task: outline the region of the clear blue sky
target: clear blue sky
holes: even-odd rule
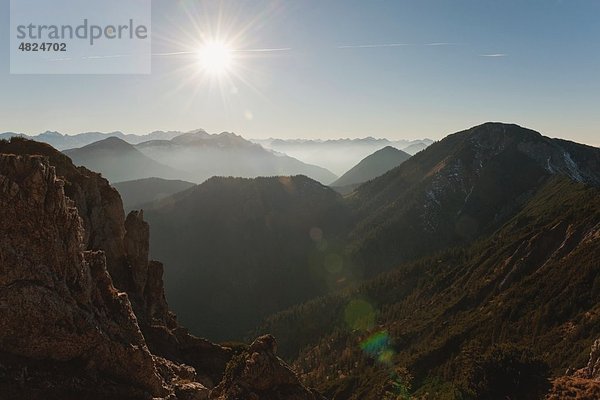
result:
[[[341,137],[436,138],[488,120],[519,123],[549,135],[600,146],[600,0],[583,0],[460,0],[368,1],[362,0],[240,1],[153,0],[153,53],[177,52],[190,47],[197,36],[216,34],[216,21],[222,20],[221,36],[236,36],[235,49],[285,48],[289,51],[240,53],[254,56],[237,59],[228,83],[222,86],[192,74],[190,57],[154,56],[151,76],[28,76],[8,75],[9,0],[0,0],[0,50],[4,56],[0,60],[0,130],[33,133],[54,129],[65,133],[121,130],[130,133],[143,133],[155,130],[188,130],[202,127],[211,132],[233,131],[247,137],[328,138]]]

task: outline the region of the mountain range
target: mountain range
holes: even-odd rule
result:
[[[198,130],[178,136],[168,141],[164,140],[149,141],[138,144],[136,148],[147,156],[176,169],[188,172],[191,181],[199,183],[213,176],[224,176],[247,177],[304,174],[327,185],[337,177],[324,168],[304,163],[286,155],[276,154],[235,134],[226,132],[216,135],[211,135],[202,130]]]
[[[391,141],[386,139],[378,139],[370,137],[359,139],[315,140],[291,139],[252,139],[251,142],[256,143],[267,149],[282,153],[308,164],[314,164],[325,168],[340,176],[360,160],[372,153],[386,146],[392,146],[413,155],[430,145],[433,141],[429,139]],[[202,133],[206,140],[209,136],[203,129],[199,129],[186,132],[178,131],[155,131],[144,135],[128,134],[118,131],[106,133],[98,132],[88,132],[71,135],[64,134],[54,131],[48,131],[35,135],[27,135],[22,133],[8,132],[0,133],[0,139],[8,139],[12,137],[22,137],[46,143],[61,151],[71,149],[80,148],[99,141],[115,137],[134,145],[151,141],[168,141],[184,134]],[[330,184],[333,180],[322,183]]]
[[[114,137],[119,138],[131,144],[136,144],[150,140],[169,140],[184,133],[177,131],[156,131],[143,135],[128,134],[118,131],[108,133],[96,132],[87,132],[74,135],[68,135],[53,131],[48,131],[32,136],[20,133],[8,132],[0,133],[0,139],[8,139],[12,137],[21,137],[31,139],[40,142],[47,143],[59,150],[63,150],[82,147],[107,138]]]
[[[578,182],[596,185],[600,182],[600,154],[597,148],[544,137],[538,133],[515,125],[490,123],[451,135],[409,159],[387,173],[360,186],[349,197],[337,198],[331,190],[305,178],[301,181],[291,179],[290,189],[294,194],[294,204],[309,204],[307,193],[319,193],[330,201],[320,200],[317,204],[330,205],[341,218],[325,224],[320,208],[314,208],[316,214],[306,214],[302,223],[298,223],[298,210],[284,206],[291,200],[284,196],[275,201],[263,192],[268,187],[282,189],[281,179],[259,180],[213,180],[208,184],[167,198],[162,206],[147,211],[146,215],[153,228],[153,247],[156,255],[177,267],[167,277],[167,288],[177,310],[179,305],[190,304],[197,288],[207,282],[205,273],[223,273],[224,264],[231,269],[227,276],[243,276],[251,271],[262,277],[262,271],[272,271],[294,260],[294,266],[283,268],[300,284],[310,281],[308,296],[346,287],[415,259],[449,248],[465,245],[491,234],[516,215],[551,177],[561,175]],[[225,302],[212,300],[216,312],[251,323],[260,312],[231,313],[231,308],[220,308]],[[241,280],[223,279],[222,286],[231,294],[255,285],[251,279]],[[297,300],[291,288],[271,293],[277,304],[288,304]],[[209,327],[211,337],[219,338],[232,332],[229,326]],[[199,327],[203,324],[186,311],[180,311],[187,325]],[[193,254],[185,255],[180,243],[198,242]],[[278,243],[280,237],[293,238],[294,251]],[[318,241],[309,241],[312,227],[319,229]],[[257,298],[246,305],[254,310],[261,310]],[[299,183],[314,190],[307,192],[295,188]],[[315,264],[322,274],[314,274]],[[183,290],[179,282],[190,287]],[[313,261],[311,253],[319,254]],[[300,271],[304,276],[292,275]],[[272,218],[279,222],[273,226]]]
[[[85,394],[97,387],[119,394],[146,392],[183,399],[185,391],[214,399],[260,398],[313,400],[325,397],[338,400],[423,399],[593,399],[600,390],[600,324],[598,263],[600,259],[600,149],[546,136],[514,124],[488,123],[449,135],[343,196],[306,175],[247,178],[215,177],[144,205],[144,212],[133,211],[125,218],[118,193],[99,175],[72,164],[70,158],[46,145],[22,139],[0,142],[0,212],[5,223],[0,228],[0,263],[17,267],[0,268],[0,389],[18,390],[19,372],[26,367],[37,386],[67,387]],[[209,135],[199,130],[167,140],[150,141],[133,147],[136,160],[149,160],[175,170],[194,171],[195,159],[170,160],[168,156],[186,148],[232,146],[254,151],[257,146],[234,134]],[[168,310],[165,297],[192,333],[228,343],[217,345],[190,335]],[[79,372],[65,385],[64,370],[76,370],[80,359],[96,381]],[[149,254],[166,262],[163,294],[162,264],[149,260]],[[298,373],[298,377],[274,355],[276,350]],[[163,185],[167,182],[149,180],[140,185]],[[258,336],[249,347],[233,341],[249,341]],[[3,353],[14,352],[9,363]]]
[[[145,155],[132,145],[116,137],[110,137],[85,146],[81,148],[64,150],[63,153],[70,157],[76,165],[80,165],[101,173],[111,182],[116,182],[155,177],[166,179],[175,179],[184,177],[188,175],[186,172],[178,171],[171,167],[160,163],[153,159]]]
[[[329,183],[336,179],[335,175],[323,168],[307,164],[286,155],[276,154],[246,140],[240,136],[230,133],[214,135],[199,130],[179,135],[169,140],[152,140],[133,145],[117,137],[110,137],[80,148],[63,150],[76,164],[85,166],[101,173],[112,182],[128,181],[153,177],[165,179],[183,180],[200,183],[213,176],[226,176],[249,177],[297,174],[304,174],[324,183]]]
[[[584,315],[596,315],[592,292],[599,225],[600,149],[548,137],[516,125],[489,123],[448,136],[384,174],[358,187],[353,194],[334,203],[345,224],[321,230],[304,254],[321,254],[304,262],[304,278],[277,279],[281,282],[304,282],[316,276],[323,294],[332,291],[336,294],[299,305],[267,319],[265,325],[254,333],[273,332],[282,339],[281,350],[310,384],[318,386],[329,398],[352,399],[377,399],[411,384],[419,393],[436,392],[442,397],[452,393],[481,398],[500,390],[521,394],[519,398],[533,398],[548,389],[545,377],[584,362],[592,341],[600,335],[593,319],[583,322]],[[282,266],[281,261],[264,259],[275,250],[255,245],[243,247],[236,262],[227,257],[240,246],[230,242],[222,248],[207,244],[215,260],[232,260],[224,264],[235,267],[230,276]],[[239,233],[246,238],[258,231],[243,218],[228,219],[226,233],[213,230],[214,223],[193,223],[181,229],[171,216],[158,220],[159,208],[147,215],[159,233],[165,220],[171,223],[169,232],[193,230],[189,238],[209,236],[220,244]],[[491,382],[483,387],[477,375],[457,376],[447,371],[478,371],[474,362],[519,364],[517,372],[506,370],[499,373],[526,375],[527,385],[505,386]],[[250,192],[258,189],[259,181],[245,181],[243,192],[216,202],[228,210],[241,207]],[[254,214],[263,230],[270,213],[276,213],[278,221],[292,219],[292,214],[263,202],[260,214]],[[571,321],[581,321],[581,328],[561,351],[561,333]],[[199,269],[189,256],[183,279],[194,288],[204,278],[192,276],[190,270]],[[156,239],[162,255],[182,253],[169,247],[168,233]],[[226,293],[239,291],[241,282],[225,281]],[[288,284],[284,292],[271,292],[278,303],[286,304]],[[277,244],[283,259],[302,260]],[[244,305],[256,310],[264,307],[254,298]],[[228,327],[218,327],[209,334],[220,336]],[[241,318],[256,315],[239,308]],[[548,345],[557,351],[551,356],[543,351]],[[538,280],[547,274],[553,277],[543,284]],[[195,327],[193,315],[187,316],[185,321]],[[302,226],[296,234],[306,234],[307,226]],[[210,208],[209,216],[224,212]],[[196,215],[206,214],[203,206]],[[459,355],[470,350],[474,355]],[[218,189],[220,195],[230,192]]]

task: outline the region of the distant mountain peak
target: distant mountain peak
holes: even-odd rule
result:
[[[184,144],[188,144],[205,140],[212,136],[206,132],[202,130],[191,131],[177,136],[171,140],[173,143]]]
[[[118,149],[135,150],[134,146],[122,139],[115,136],[111,136],[107,138],[93,143],[86,146],[82,147],[82,149],[92,149],[92,148],[96,149],[103,148]]]
[[[39,134],[38,136],[46,136],[61,137],[66,136],[57,131],[50,131],[48,130],[44,132]]]
[[[360,184],[377,177],[400,165],[405,161],[409,159],[410,155],[392,146],[388,145],[376,151],[363,159],[331,185],[335,187],[344,187],[353,186],[347,190],[340,190],[342,193],[350,191]]]

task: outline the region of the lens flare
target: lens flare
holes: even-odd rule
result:
[[[360,347],[367,355],[378,360],[383,363],[389,363],[393,356],[393,351],[391,347],[391,339],[387,331],[382,331],[373,334],[363,341],[361,342]]]
[[[344,313],[344,318],[347,325],[354,330],[365,331],[371,329],[375,323],[375,310],[369,302],[361,299],[356,299],[351,301],[346,307]]]
[[[365,339],[360,344],[361,350],[369,357],[376,360],[378,364],[383,365],[390,375],[386,391],[383,400],[407,400],[411,398],[410,393],[410,382],[412,378],[405,368],[397,368],[394,364],[394,358],[396,354],[394,350],[391,337],[387,331],[380,331],[374,333]]]

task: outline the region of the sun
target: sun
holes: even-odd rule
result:
[[[198,65],[201,70],[209,75],[218,76],[224,75],[231,70],[233,62],[233,50],[227,43],[219,41],[212,41],[203,44],[197,51]]]

